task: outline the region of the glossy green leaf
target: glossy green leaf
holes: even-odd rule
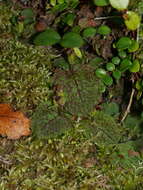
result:
[[[121,77],[121,71],[117,70],[113,71],[113,77],[117,80],[119,80]]]
[[[118,57],[113,57],[112,59],[112,63],[115,65],[119,65],[120,61],[120,58]]]
[[[102,25],[97,29],[97,33],[101,34],[102,35],[107,35],[111,33],[111,29],[106,25]]]
[[[96,33],[96,28],[93,27],[90,27],[86,28],[83,32],[83,37],[88,38],[89,37],[93,37]]]
[[[110,86],[113,84],[113,80],[111,76],[107,75],[106,75],[102,78],[102,82],[103,81],[105,85]]]
[[[118,54],[119,57],[123,59],[124,58],[126,58],[127,54],[125,51],[119,51]]]
[[[132,66],[132,62],[127,58],[123,60],[120,65],[120,70],[121,72],[125,72],[127,70]]]
[[[47,29],[46,31],[42,32],[36,36],[34,40],[34,44],[42,46],[49,46],[55,44],[59,42],[61,38],[60,36],[55,30],[51,29]]]
[[[112,7],[118,10],[123,10],[127,8],[129,3],[129,0],[109,0]]]
[[[97,6],[105,6],[109,5],[109,0],[94,0],[94,4]]]
[[[141,20],[138,14],[132,11],[128,11],[126,14],[125,19],[125,24],[129,30],[136,30],[140,25],[140,20]]]
[[[84,43],[84,41],[80,35],[76,33],[72,32],[69,32],[65,34],[64,35],[62,39],[60,44],[62,44],[60,45],[66,48],[68,48],[81,47]]]
[[[121,37],[117,42],[115,46],[117,47],[115,48],[122,50],[130,48],[130,47],[132,44],[132,40],[128,37]]]
[[[139,59],[138,61],[137,59],[133,61],[132,65],[129,70],[131,71],[129,72],[139,72],[140,68],[140,66]]]
[[[132,44],[131,45],[128,49],[129,52],[134,52],[138,50],[139,48],[139,44],[136,40],[132,40]]]
[[[106,69],[109,71],[111,71],[115,70],[115,65],[112,63],[107,63],[106,65]]]
[[[104,69],[100,68],[98,68],[95,73],[96,73],[96,76],[100,78],[102,78],[106,76],[106,71]]]

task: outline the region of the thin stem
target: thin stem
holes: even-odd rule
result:
[[[121,16],[108,16],[106,17],[98,17],[93,19],[96,20],[104,20],[108,19],[117,18]]]
[[[129,103],[123,117],[121,121],[121,122],[125,122],[124,121],[126,118],[128,114],[129,112],[130,114],[130,109],[132,104],[134,95],[135,93],[135,89],[133,87],[130,98]]]

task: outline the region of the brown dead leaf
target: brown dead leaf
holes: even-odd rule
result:
[[[19,111],[14,111],[10,105],[8,104],[0,104],[0,135],[9,137],[7,138],[10,139],[18,139],[22,136],[27,136],[31,133],[30,128],[30,121],[29,119],[25,117],[23,113]]]

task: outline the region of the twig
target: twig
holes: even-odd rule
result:
[[[106,17],[97,17],[93,19],[96,20],[104,20],[108,19],[117,18],[121,16],[108,16]]]
[[[125,122],[124,121],[126,118],[128,114],[129,112],[130,114],[130,109],[132,104],[134,95],[135,93],[135,89],[133,87],[132,90],[130,98],[129,103],[125,112],[122,119],[121,118],[121,122]]]

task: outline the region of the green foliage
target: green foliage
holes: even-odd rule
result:
[[[132,11],[128,11],[125,18],[125,24],[129,30],[137,30],[135,29],[139,28],[140,24],[140,18],[138,14]]]
[[[129,72],[139,72],[140,68],[140,64],[138,60],[137,59],[133,61],[132,65],[129,70],[131,71]]]
[[[88,38],[89,37],[93,37],[96,33],[96,28],[93,27],[90,27],[86,28],[83,32],[83,37]]]
[[[50,59],[46,56],[47,52],[41,49],[29,46],[29,47],[22,44],[13,40],[7,39],[3,39],[5,40],[1,40],[0,45],[1,54],[0,67],[1,76],[0,77],[0,85],[1,91],[0,95],[1,99],[1,102],[7,102],[11,103],[17,107],[27,112],[29,109],[29,111],[33,108],[42,100],[47,100],[50,94],[49,86],[49,82],[50,70],[49,72],[50,64]]]
[[[46,31],[42,32],[35,37],[34,42],[35,45],[48,46],[53,45],[59,42],[61,38],[59,34],[55,31],[52,29],[47,29]]]
[[[116,48],[120,50],[122,50],[130,48],[130,47],[132,44],[132,40],[128,37],[121,37],[117,42],[116,44]]]
[[[130,69],[131,65],[132,67],[132,62],[127,58],[126,58],[123,60],[122,61],[120,65],[120,70],[121,72],[125,72],[126,70]]]
[[[109,0],[93,0],[94,4],[97,6],[105,6],[109,5]]]
[[[69,32],[65,34],[64,35],[60,43],[61,45],[62,46],[66,48],[68,48],[81,47],[84,43],[83,39],[82,38],[79,34],[73,32]]]
[[[106,69],[109,71],[114,71],[115,69],[115,67],[113,63],[107,63],[106,65]]]
[[[98,27],[97,32],[98,33],[102,35],[107,35],[111,33],[111,29],[106,25],[100,25],[102,26]]]
[[[129,0],[109,0],[112,7],[118,10],[122,10],[127,9],[127,8],[129,4]]]

